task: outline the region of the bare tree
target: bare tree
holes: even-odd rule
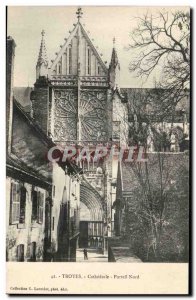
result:
[[[189,88],[190,76],[190,16],[189,12],[181,11],[173,13],[164,13],[160,12],[157,16],[149,15],[148,13],[143,17],[139,18],[139,25],[131,32],[131,43],[128,48],[135,51],[137,54],[130,64],[130,71],[134,71],[138,77],[143,77],[147,78],[158,66],[162,69],[162,77],[158,85],[159,87],[183,91]]]
[[[144,163],[132,162],[130,166],[124,166],[124,170],[131,175],[134,195],[132,199],[127,204],[125,221],[127,229],[127,234],[131,241],[133,248],[135,243],[138,243],[138,238],[140,235],[140,247],[143,246],[143,259],[146,260],[160,261],[164,260],[164,256],[170,261],[169,254],[171,247],[173,253],[176,253],[176,260],[178,260],[178,247],[183,247],[185,248],[187,240],[184,242],[188,228],[187,227],[188,219],[187,210],[188,194],[186,190],[188,182],[182,184],[181,182],[185,178],[181,178],[178,173],[180,171],[186,173],[187,166],[185,161],[181,161],[181,165],[177,166],[176,165],[178,158],[176,157],[169,156],[163,153],[157,153],[152,155],[149,161]],[[182,216],[183,210],[186,210],[186,214]],[[135,228],[130,231],[130,227],[135,226]],[[180,228],[180,222],[184,225]],[[187,160],[183,156],[183,160]]]

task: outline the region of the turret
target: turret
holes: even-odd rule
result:
[[[114,90],[120,88],[120,64],[118,60],[117,52],[115,46],[115,37],[113,40],[113,48],[112,52],[111,61],[109,67],[109,80],[110,88]]]
[[[40,48],[39,53],[38,59],[36,67],[36,79],[39,79],[39,77],[47,77],[48,73],[48,62],[46,50],[44,35],[45,35],[45,31],[43,30],[42,29],[41,35],[42,35]]]

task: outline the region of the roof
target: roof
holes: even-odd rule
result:
[[[22,106],[19,102],[14,99],[13,103],[14,103],[13,111],[14,110],[15,110],[21,114],[21,115],[25,120],[35,131],[39,136],[40,140],[42,140],[42,142],[47,143],[48,146],[50,147],[55,145],[54,141],[53,143],[51,139],[52,138],[49,138],[41,128],[29,114],[25,112],[24,108]]]
[[[24,163],[23,161],[16,156],[12,154],[11,154],[7,156],[6,161],[6,170],[7,176],[13,176],[15,173],[15,175],[18,179],[18,177],[25,179],[28,183],[28,181],[36,183],[41,186],[45,187],[51,185],[52,183],[51,178],[47,177],[49,176],[44,176],[40,174],[33,168]]]
[[[32,176],[37,176],[43,178],[48,178],[50,181],[51,173],[51,167],[48,163],[47,155],[48,149],[56,145],[42,130],[36,122],[31,118],[29,114],[25,112],[20,104],[15,100],[13,102],[13,121],[12,152],[12,156],[8,157],[7,163],[15,168],[17,167],[28,174],[32,174]],[[81,169],[69,161],[63,162],[59,159],[58,165],[64,170],[65,166],[68,165],[68,173],[78,173]],[[16,120],[18,114],[20,122]],[[25,124],[29,127],[28,131]],[[16,128],[19,126],[21,128]]]
[[[13,93],[14,97],[17,101],[19,103],[24,107],[29,106],[30,106],[31,102],[30,101],[30,94],[33,89],[33,87],[14,87],[13,89]]]

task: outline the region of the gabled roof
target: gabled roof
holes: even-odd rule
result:
[[[58,72],[56,70],[58,64],[62,65],[64,64],[61,71],[61,75],[79,75],[79,72],[81,72],[81,75],[86,76],[91,75],[89,76],[94,76],[98,75],[101,76],[107,75],[108,70],[106,66],[97,50],[89,36],[80,21],[80,18],[78,18],[78,22],[74,26],[73,30],[68,32],[71,34],[69,36],[61,46],[60,44],[60,50],[56,53],[56,57],[53,61],[49,69],[49,79],[53,75],[58,75]],[[87,60],[86,55],[87,57],[87,49],[90,49],[92,59],[95,60],[95,65],[100,65],[100,74],[96,74],[96,70],[92,70],[91,74],[86,74],[85,69],[86,71]],[[65,65],[69,64],[68,51],[71,46],[72,52],[72,57],[75,56],[71,63],[72,65],[72,73],[65,71],[66,66]]]

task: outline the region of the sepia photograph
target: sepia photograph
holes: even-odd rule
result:
[[[27,268],[42,262],[43,269],[49,262],[55,267],[55,263],[62,263],[65,268],[71,263],[78,263],[85,270],[87,263],[103,263],[99,270],[104,269],[107,264],[113,266],[119,263],[144,265],[166,263],[168,268],[175,263],[179,265],[189,263],[190,239],[189,233],[190,223],[190,159],[189,155],[190,127],[190,33],[191,13],[189,7],[73,6],[7,6],[6,64],[6,259],[7,263],[18,262],[28,263]]]

